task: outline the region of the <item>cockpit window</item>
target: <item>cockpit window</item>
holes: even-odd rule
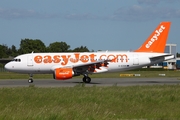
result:
[[[21,62],[21,59],[13,59],[13,61],[17,62]]]

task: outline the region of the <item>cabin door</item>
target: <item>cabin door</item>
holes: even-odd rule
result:
[[[27,66],[33,66],[33,56],[32,55],[28,55],[27,60]]]
[[[138,55],[134,55],[133,60],[133,65],[139,65],[139,60]]]

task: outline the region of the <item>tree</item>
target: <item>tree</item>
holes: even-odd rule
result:
[[[0,45],[0,58],[8,58],[9,56],[8,46],[6,45]]]
[[[88,48],[85,46],[81,46],[76,48],[72,51],[75,52],[89,52]]]
[[[178,53],[177,52],[176,57],[180,57],[180,54]]]
[[[55,43],[51,43],[47,48],[47,51],[50,52],[68,52],[70,47],[71,46],[66,44],[68,43],[64,42],[53,42]]]
[[[9,54],[7,55],[14,57],[18,55],[18,53],[16,48],[13,44],[11,47],[12,48],[8,48],[8,52]]]
[[[46,46],[45,45],[41,40],[37,39],[33,40],[34,39],[23,39],[25,40],[21,39],[20,47],[19,52],[21,54],[29,53],[34,52],[46,52]]]

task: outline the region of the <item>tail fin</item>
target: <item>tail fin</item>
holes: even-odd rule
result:
[[[166,43],[168,36],[168,34],[170,27],[171,22],[161,22],[158,26],[152,33],[148,38],[142,45],[139,49],[135,50],[135,52],[158,52],[163,53],[165,48]]]

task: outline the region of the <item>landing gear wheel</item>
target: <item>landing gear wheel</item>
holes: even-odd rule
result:
[[[33,79],[29,79],[28,82],[29,83],[33,83]]]
[[[91,82],[91,78],[87,76],[84,76],[83,78],[83,82],[86,83],[90,83]]]
[[[29,74],[28,84],[29,83],[33,83],[33,74]]]

